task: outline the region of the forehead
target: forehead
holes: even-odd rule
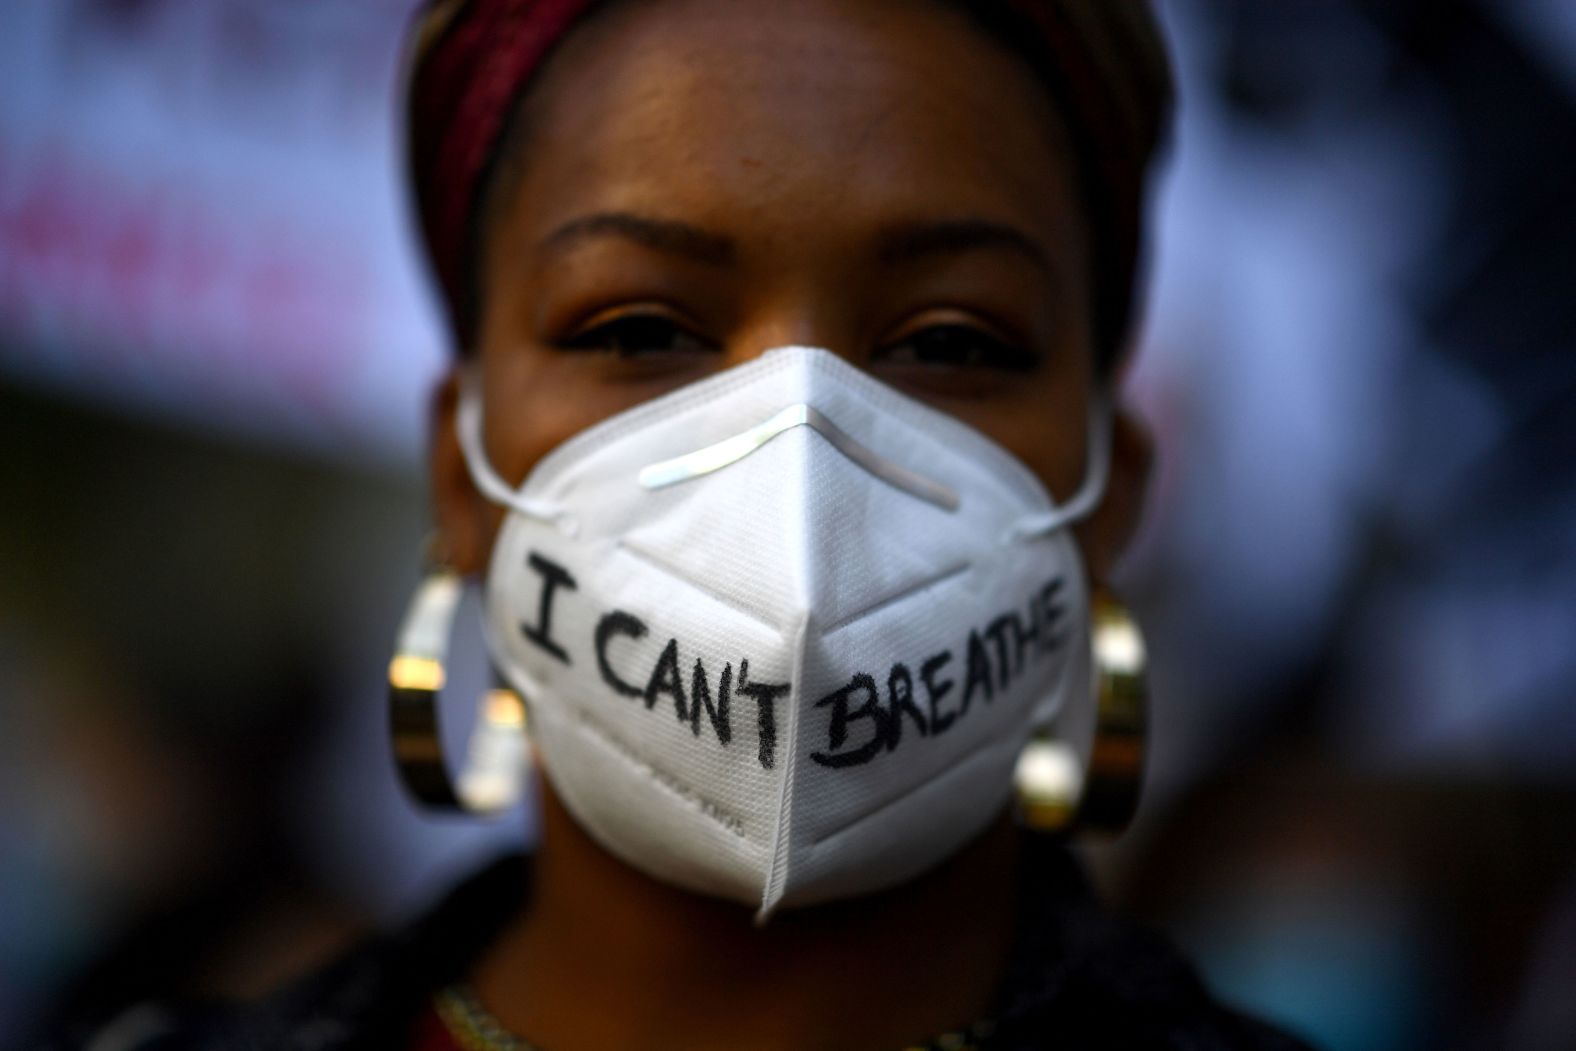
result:
[[[519,177],[503,192],[511,221],[544,228],[575,212],[615,208],[700,219],[745,235],[799,237],[864,221],[979,215],[1028,226],[1049,242],[1076,242],[1079,225],[1069,159],[1053,104],[1026,64],[947,4],[920,0],[637,0],[618,4],[572,33],[537,77],[524,107]]]

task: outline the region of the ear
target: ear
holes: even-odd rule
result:
[[[1105,582],[1132,540],[1140,523],[1153,467],[1154,441],[1148,428],[1128,406],[1118,401],[1112,419],[1110,472],[1104,497],[1095,512],[1075,529],[1092,581]]]
[[[486,565],[491,508],[472,483],[459,442],[456,427],[460,387],[460,369],[455,366],[434,390],[430,406],[429,465],[432,503],[439,548],[449,567],[464,575],[480,574]]]

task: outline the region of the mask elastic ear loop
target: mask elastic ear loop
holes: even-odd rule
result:
[[[1104,494],[1108,481],[1110,467],[1112,432],[1112,408],[1106,396],[1097,395],[1091,400],[1088,421],[1086,468],[1083,483],[1067,503],[1046,513],[1028,516],[1012,527],[1010,539],[1033,539],[1045,536],[1087,517],[1098,505]]]
[[[527,517],[556,524],[565,518],[566,512],[543,502],[526,497],[511,487],[497,474],[487,457],[484,448],[481,400],[478,381],[469,373],[462,378],[456,417],[456,433],[470,477],[482,495],[495,504],[509,508]]]

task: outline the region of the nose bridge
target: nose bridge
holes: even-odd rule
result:
[[[865,356],[864,338],[857,321],[860,311],[858,286],[823,263],[812,265],[808,259],[804,265],[785,266],[778,279],[747,303],[723,350],[730,366],[753,360],[771,349],[786,346],[820,347],[858,364]]]

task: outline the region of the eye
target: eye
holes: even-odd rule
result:
[[[939,366],[969,369],[987,369],[1012,372],[1030,372],[1039,364],[1039,358],[1034,352],[1015,345],[979,326],[957,322],[930,325],[913,331],[899,340],[880,349],[873,357],[884,363],[904,365]]]
[[[714,348],[672,318],[653,313],[629,313],[598,321],[594,320],[589,326],[561,341],[559,345],[565,349],[609,353],[624,359],[659,354],[694,354],[711,352]]]

